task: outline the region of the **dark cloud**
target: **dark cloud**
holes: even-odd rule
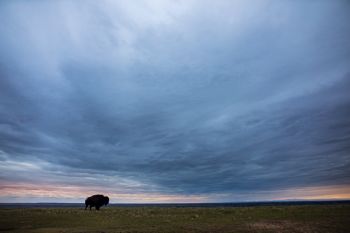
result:
[[[118,186],[122,190],[138,193],[154,192],[203,195],[254,192],[327,185],[350,185],[350,116],[349,35],[349,4],[345,2],[266,1],[252,6],[242,2],[226,1],[218,4],[181,1],[176,7],[172,2],[156,3],[143,1],[144,7],[127,3],[122,4],[89,2],[82,7],[76,2],[41,2],[29,3],[18,1],[0,4],[0,94],[0,164],[5,168],[0,175],[2,181],[57,183],[87,186],[94,184],[99,176],[101,186]],[[23,173],[14,176],[12,172],[17,170]]]

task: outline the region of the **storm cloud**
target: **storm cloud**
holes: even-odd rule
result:
[[[16,188],[30,185],[68,187],[62,200],[78,189],[85,195],[92,186],[97,191],[121,195],[142,195],[143,200],[152,201],[152,195],[165,195],[165,201],[178,201],[166,195],[195,198],[204,197],[198,201],[221,201],[277,199],[283,190],[310,189],[323,187],[347,187],[346,193],[350,185],[350,11],[349,1],[255,1],[249,4],[245,1],[152,1],[4,1],[0,3],[0,189],[4,190],[1,201],[17,200]],[[287,198],[301,198],[297,192]],[[30,200],[36,195],[22,196]]]

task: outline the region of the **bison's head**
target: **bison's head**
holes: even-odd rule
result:
[[[104,196],[104,205],[110,204],[109,203],[109,197],[108,196]]]

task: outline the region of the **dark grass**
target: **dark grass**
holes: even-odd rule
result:
[[[163,206],[114,206],[104,207],[99,211],[86,211],[81,207],[56,207],[40,208],[36,207],[28,208],[7,208],[3,206],[0,210],[0,232],[45,232],[50,233],[63,232],[73,232],[77,233],[90,232],[159,232],[338,232],[350,232],[350,203],[331,203],[333,204],[293,205],[270,205],[230,207],[197,207],[189,206],[185,207]]]

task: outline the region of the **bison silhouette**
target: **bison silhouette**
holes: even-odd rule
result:
[[[109,198],[110,197],[106,196],[100,194],[99,194],[88,197],[85,201],[85,211],[89,205],[91,211],[92,206],[93,208],[94,206],[96,210],[99,210],[101,206],[106,205],[109,203]]]

